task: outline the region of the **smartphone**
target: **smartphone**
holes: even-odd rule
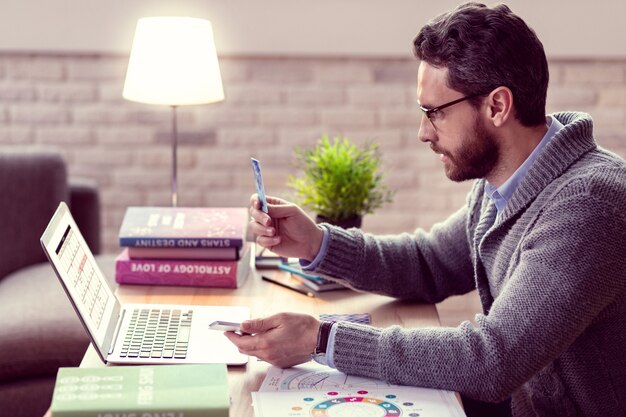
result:
[[[223,321],[215,321],[208,325],[210,330],[227,331],[231,331],[240,332],[240,324],[242,323]]]
[[[258,197],[260,202],[262,212],[268,213],[267,201],[266,198],[261,170],[260,162],[252,157],[251,159],[252,166],[255,179],[255,184]]]

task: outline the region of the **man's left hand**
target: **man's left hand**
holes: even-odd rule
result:
[[[320,321],[311,316],[297,313],[280,313],[269,317],[244,321],[240,326],[241,332],[246,334],[241,335],[234,332],[225,332],[226,337],[237,346],[240,352],[247,355],[255,356],[273,365],[283,368],[289,367],[309,361],[316,347]]]

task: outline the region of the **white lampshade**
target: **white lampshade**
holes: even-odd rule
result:
[[[123,93],[125,99],[142,103],[178,106],[210,103],[224,100],[224,94],[211,24],[208,20],[185,17],[151,17],[139,19],[137,25],[127,71]]]

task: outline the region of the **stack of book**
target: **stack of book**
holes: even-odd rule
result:
[[[238,288],[249,274],[251,257],[251,244],[245,241],[248,213],[246,208],[229,208],[145,207],[129,207],[126,211],[119,233],[119,242],[123,250],[116,260],[116,282],[123,284],[170,285]]]
[[[320,276],[308,273],[303,271],[297,259],[289,258],[278,264],[278,269],[291,273],[292,277],[296,279],[309,288],[314,291],[319,292],[342,289],[348,288],[339,283]]]

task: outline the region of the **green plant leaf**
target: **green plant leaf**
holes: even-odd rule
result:
[[[380,162],[379,150],[377,144],[368,144],[362,147],[351,144],[346,137],[336,137],[331,141],[327,135],[323,135],[313,149],[295,148],[296,166],[302,170],[302,176],[290,176],[288,184],[295,192],[295,201],[303,207],[332,220],[341,220],[372,213],[386,203],[391,202],[394,193],[383,184],[383,174],[379,172]]]

